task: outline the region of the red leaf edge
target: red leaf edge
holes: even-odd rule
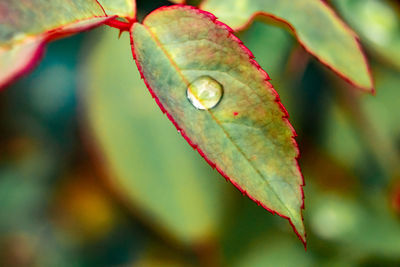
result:
[[[43,58],[45,50],[45,44],[46,44],[44,40],[42,40],[38,46],[36,50],[32,55],[32,56],[24,66],[19,70],[15,72],[5,79],[0,81],[0,90],[3,90],[22,76],[27,74],[28,73],[38,65],[39,61]]]
[[[132,12],[133,14],[133,16],[128,17],[124,17],[130,22],[132,22],[136,21],[137,8],[136,4],[136,0],[131,0],[133,8]],[[106,16],[108,16],[108,15],[105,10],[103,6],[102,6],[98,0],[95,0],[96,2],[100,7]]]
[[[37,38],[42,38],[41,42],[35,52],[33,52],[31,57],[23,67],[11,75],[6,79],[0,82],[0,91],[4,89],[21,77],[27,74],[35,68],[43,57],[45,53],[45,48],[47,43],[82,31],[86,31],[105,23],[110,20],[114,19],[117,16],[111,16],[109,17],[95,17],[85,20],[78,20],[53,29],[47,31],[42,34],[37,36]],[[72,30],[67,28],[75,25],[80,22],[88,21],[94,18],[103,18],[105,19],[96,23]]]
[[[248,54],[250,62],[265,76],[265,81],[272,94],[275,94],[275,102],[277,103],[284,114],[282,118],[291,130],[293,134],[291,139],[296,150],[296,154],[295,161],[302,180],[302,184],[300,184],[300,189],[302,201],[301,210],[300,209],[302,221],[303,219],[302,210],[305,208],[304,203],[304,193],[303,186],[305,186],[304,176],[301,171],[298,161],[300,157],[299,149],[295,138],[297,135],[294,129],[288,120],[289,116],[287,111],[280,101],[280,97],[273,87],[269,82],[270,79],[268,75],[254,59],[254,56],[250,50],[243,44],[241,40],[234,35],[234,31],[227,25],[217,20],[215,16],[209,12],[197,8],[192,6],[182,5],[174,5],[170,6],[163,6],[153,11],[148,15],[165,10],[183,8],[188,10],[192,10],[207,16],[212,21],[216,24],[223,27],[228,31],[229,35],[228,37],[237,42],[244,52]],[[271,209],[250,195],[247,191],[242,188],[226,174],[213,162],[209,159],[203,151],[199,148],[197,144],[193,143],[190,139],[180,127],[172,116],[168,113],[147,81],[143,74],[143,71],[141,66],[137,59],[134,47],[134,41],[131,33],[130,35],[132,54],[141,76],[153,99],[154,99],[161,110],[173,124],[190,146],[197,151],[212,168],[217,170],[225,179],[233,184],[242,194],[247,196],[258,205],[273,214],[277,214],[279,216],[288,220],[294,231],[303,244],[306,250],[307,245],[306,240],[306,233],[304,238],[300,235],[290,218]],[[143,22],[144,25],[146,17]],[[135,24],[132,24],[132,29],[133,27]]]
[[[134,8],[133,12],[134,16],[132,17],[127,17],[129,23],[126,23],[116,20],[116,16],[108,16],[105,11],[103,7],[98,0],[95,1],[103,11],[104,16],[95,16],[89,19],[82,20],[78,20],[55,28],[47,31],[38,36],[38,38],[42,38],[42,40],[35,52],[33,52],[31,57],[23,67],[19,70],[12,74],[6,79],[0,82],[0,91],[7,87],[14,82],[19,78],[27,74],[35,68],[43,57],[45,53],[45,47],[48,42],[68,36],[78,32],[89,30],[98,26],[102,24],[106,24],[112,27],[116,27],[122,31],[128,31],[130,27],[136,20],[136,0],[131,0]],[[104,21],[100,21],[99,23],[92,24],[85,27],[73,29],[64,29],[81,22],[87,21],[94,18],[104,18]]]
[[[370,66],[368,63],[367,57],[362,47],[360,40],[358,36],[339,16],[327,3],[322,0],[319,0],[324,8],[325,8],[338,20],[348,33],[352,35],[355,41],[358,48],[362,55],[364,63],[367,69],[372,87],[365,87],[357,84],[339,70],[332,66],[309,49],[305,43],[300,39],[294,26],[288,21],[271,13],[265,12],[264,11],[254,12],[250,17],[246,23],[239,27],[235,28],[235,31],[242,31],[248,29],[255,20],[260,17],[267,17],[277,22],[282,24],[288,28],[293,34],[302,47],[310,54],[314,56],[317,60],[344,80],[348,83],[354,87],[359,88],[364,91],[370,93],[375,96],[376,93],[375,88],[374,81],[372,77],[372,71]],[[207,0],[203,0],[199,8],[201,8]]]

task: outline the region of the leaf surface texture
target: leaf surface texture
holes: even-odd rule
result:
[[[329,6],[322,1],[318,0],[281,0],[277,1],[273,0],[253,0],[249,1],[235,0],[205,0],[201,6],[201,8],[214,14],[223,22],[236,29],[244,28],[257,15],[267,19],[269,21],[279,22],[288,27],[295,35],[298,40],[306,50],[324,64],[355,86],[367,91],[373,91],[373,84],[368,65],[357,39],[356,35],[350,30],[346,24],[341,21]]]
[[[297,163],[298,149],[293,137],[294,132],[287,119],[287,113],[279,101],[279,97],[268,80],[268,76],[254,60],[251,54],[225,24],[218,22],[212,14],[186,6],[173,6],[168,8],[160,8],[149,15],[142,24],[136,23],[132,28],[133,50],[140,70],[148,87],[159,105],[190,144],[198,150],[201,155],[225,177],[244,193],[267,209],[289,219],[301,239],[305,241],[305,235],[301,212],[303,204],[303,194],[302,190],[303,180]],[[208,77],[218,82],[223,88],[223,97],[215,107],[204,110],[197,109],[187,98],[188,89],[192,83],[202,77]]]

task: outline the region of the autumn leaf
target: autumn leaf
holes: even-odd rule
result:
[[[138,66],[150,91],[160,107],[166,114],[183,136],[205,159],[242,192],[268,210],[288,219],[303,242],[305,242],[305,232],[302,220],[301,210],[303,206],[302,176],[297,164],[298,148],[293,138],[295,134],[287,118],[287,113],[280,103],[278,95],[269,82],[269,78],[253,58],[251,53],[232,32],[230,28],[217,20],[212,14],[187,6],[173,6],[158,9],[149,15],[142,24],[135,23],[131,30],[131,36],[135,58]]]
[[[5,86],[20,76],[34,67],[42,54],[45,43],[54,39],[92,28],[116,17],[116,15],[123,16],[129,18],[135,15],[135,5],[129,0],[122,0],[113,2],[109,0],[101,0],[102,6],[95,0],[79,0],[67,1],[59,0],[45,1],[41,0],[19,1],[14,1],[0,0],[0,57],[1,61],[0,66],[0,88]],[[108,16],[105,11],[109,12],[113,15]]]
[[[370,92],[374,91],[372,78],[369,69],[368,64],[359,44],[355,33],[351,31],[345,23],[341,21],[327,4],[319,0],[300,0],[296,1],[288,0],[254,0],[250,1],[234,0],[204,0],[201,6],[202,9],[213,13],[223,22],[228,24],[236,30],[243,29],[257,17],[261,17],[271,21],[280,23],[287,27],[292,31],[299,42],[309,53],[313,55],[322,63],[335,72],[344,79],[359,88]]]

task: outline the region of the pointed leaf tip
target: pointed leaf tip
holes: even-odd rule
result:
[[[217,20],[212,14],[187,6],[182,5],[161,8],[148,15],[142,24],[137,23],[131,28],[132,50],[139,69],[145,79],[146,84],[157,103],[185,138],[205,159],[211,166],[215,166],[218,171],[241,191],[266,209],[288,219],[299,237],[305,244],[305,233],[301,211],[303,206],[303,178],[297,163],[298,149],[294,138],[295,134],[276,92],[268,81],[269,77],[253,59],[252,54],[232,32],[230,28]]]

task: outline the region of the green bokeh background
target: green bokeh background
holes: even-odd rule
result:
[[[255,21],[250,28],[237,34],[255,55],[258,62],[269,73],[296,130],[301,151],[300,163],[306,180],[305,223],[308,236],[308,247],[306,252],[286,220],[270,214],[244,196],[203,161],[199,154],[189,146],[159,109],[140,79],[130,52],[129,39],[125,32],[119,39],[117,30],[106,27],[51,43],[43,60],[35,71],[0,93],[0,266],[360,266],[400,266],[400,69],[399,54],[400,24],[398,3],[377,0],[359,1],[329,1],[359,35],[370,62],[377,92],[375,96],[360,93],[308,55],[286,30]],[[138,1],[139,16],[141,16],[168,2],[157,1]]]

